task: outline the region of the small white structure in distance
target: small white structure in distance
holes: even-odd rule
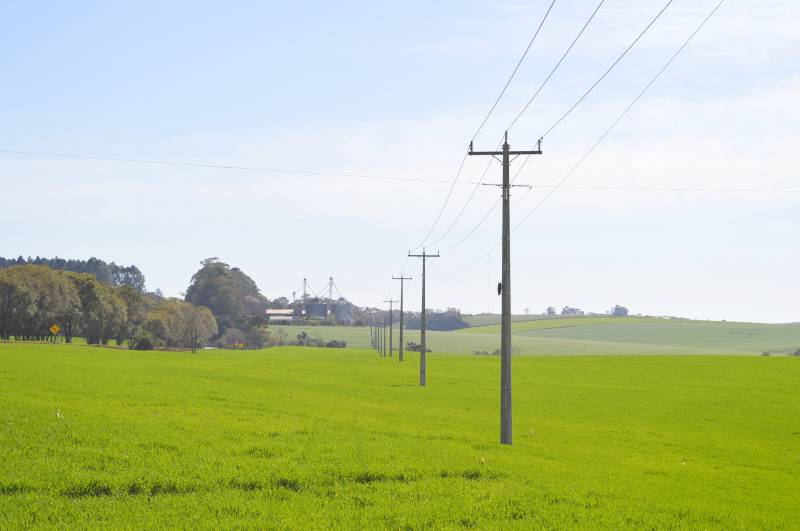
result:
[[[294,309],[266,309],[266,315],[269,322],[286,322],[294,320]]]

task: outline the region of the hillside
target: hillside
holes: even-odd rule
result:
[[[631,317],[579,317],[569,318],[520,320],[512,324],[514,354],[520,355],[577,354],[645,354],[730,354],[749,355],[767,352],[777,355],[787,354],[800,348],[800,323],[780,324],[738,323]],[[499,347],[499,323],[448,332],[429,331],[427,335],[428,346],[436,353],[472,353],[476,351],[492,352]],[[292,338],[302,331],[318,336],[326,340],[340,339],[355,347],[369,347],[369,329],[365,327],[313,327],[275,326],[285,330]],[[405,330],[405,341],[419,342],[419,330]],[[398,346],[398,331],[395,327],[393,339]]]

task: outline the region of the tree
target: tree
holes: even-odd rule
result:
[[[213,315],[209,309],[201,307],[176,299],[167,299],[158,302],[150,311],[142,326],[143,330],[153,337],[157,345],[169,348],[190,348],[194,354],[197,348],[202,347],[209,339],[217,334],[217,325]]]
[[[216,318],[220,334],[231,327],[243,330],[251,326],[263,323],[267,300],[261,293],[255,282],[238,268],[232,268],[227,264],[220,262],[214,257],[202,261],[202,267],[192,278],[185,297],[186,301],[209,308]]]
[[[217,334],[218,329],[216,321],[211,311],[207,308],[188,303],[184,303],[179,306],[179,309],[184,329],[184,339],[188,339],[192,354],[195,354],[198,347],[202,346],[208,339]]]
[[[19,340],[44,340],[50,337],[53,324],[63,330],[67,317],[79,311],[80,305],[75,289],[65,278],[63,273],[43,266],[26,264],[21,266],[13,266],[0,272],[0,334],[5,338],[12,336]]]
[[[556,310],[554,307],[550,306],[546,308],[546,314],[552,316],[552,315],[556,315]]]
[[[127,319],[119,329],[116,338],[117,345],[121,345],[126,340],[130,343],[139,328],[144,322],[147,316],[149,309],[155,304],[154,300],[130,285],[124,285],[117,288],[116,294],[125,303]]]
[[[145,288],[145,278],[141,271],[135,266],[119,266],[114,263],[109,264],[93,256],[87,260],[64,259],[57,257],[51,259],[40,257],[24,259],[20,256],[16,259],[8,259],[0,257],[0,268],[4,268],[19,265],[35,265],[46,266],[52,269],[80,273],[90,273],[99,281],[114,286],[128,285],[142,293]]]
[[[628,316],[629,312],[629,311],[626,307],[618,305],[616,305],[611,309],[607,312],[611,315],[616,316]]]

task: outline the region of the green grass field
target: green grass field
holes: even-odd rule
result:
[[[697,321],[643,317],[589,317],[541,319],[540,315],[536,318],[515,320],[512,325],[514,353],[518,355],[625,354],[659,355],[700,354],[735,355],[770,353],[780,356],[800,349],[800,323],[786,324],[770,324]],[[491,353],[499,347],[499,323],[446,332],[428,331],[427,343],[434,352],[470,354],[477,350]],[[283,329],[293,338],[302,330],[327,340],[338,339],[347,341],[348,346],[367,348],[369,344],[369,331],[368,327],[288,326],[275,326]],[[419,330],[405,330],[406,341],[419,342]],[[393,335],[395,345],[399,345],[397,327]]]
[[[196,356],[177,352],[136,352],[75,345],[31,345],[0,343],[0,528],[411,528],[561,529],[606,528],[796,529],[800,516],[800,359],[786,356],[532,356],[514,358],[514,447],[498,445],[499,360],[493,357],[431,354],[427,389],[417,386],[418,358],[411,352],[403,365],[362,349],[275,348],[259,351],[203,351]]]

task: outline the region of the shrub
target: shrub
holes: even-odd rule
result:
[[[314,336],[309,335],[307,332],[303,331],[297,335],[297,346],[306,346],[317,347],[324,346],[324,343],[321,338]]]
[[[146,333],[142,333],[130,340],[129,345],[129,349],[145,351],[146,350],[154,350],[156,346],[156,342],[152,335]]]
[[[326,343],[325,346],[329,348],[346,348],[346,341],[340,340],[331,340]]]
[[[421,345],[418,344],[414,342],[408,342],[406,346],[406,350],[416,352],[421,352]],[[432,352],[432,350],[431,349],[426,347],[426,352]]]

